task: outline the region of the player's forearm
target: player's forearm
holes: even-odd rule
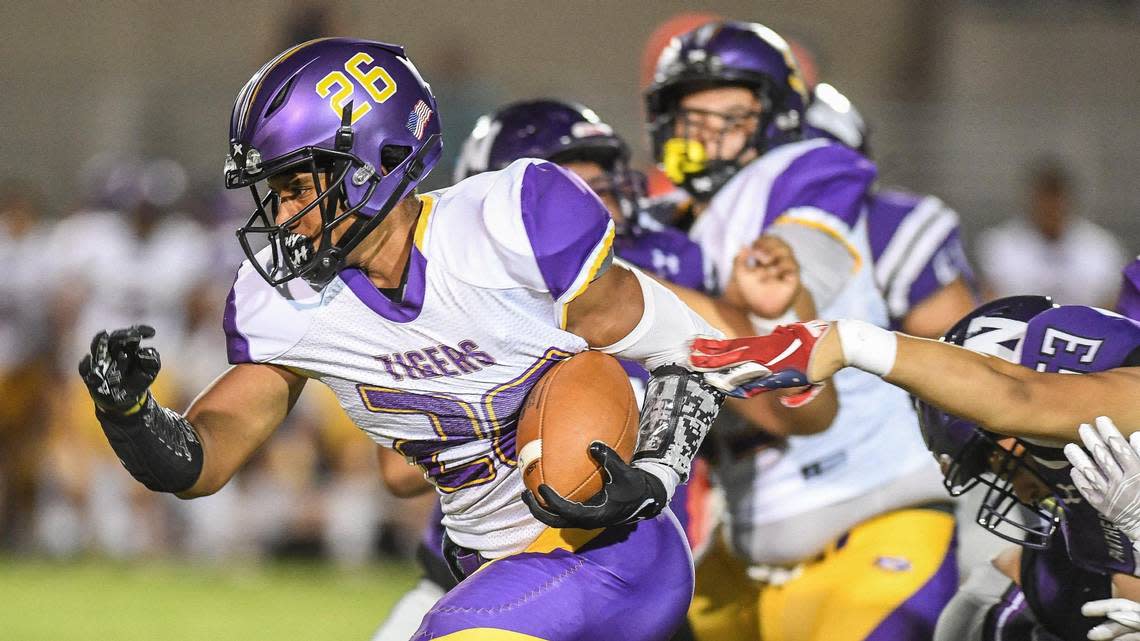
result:
[[[97,406],[96,415],[109,442],[123,466],[138,481],[152,491],[178,493],[192,487],[199,479],[203,464],[203,452],[200,439],[190,423],[178,413],[160,406],[147,391],[137,406],[124,412],[103,410]]]
[[[1076,440],[1078,424],[1092,422],[1097,416],[1108,415],[1129,428],[1126,432],[1140,430],[1140,408],[1136,402],[1137,394],[1121,393],[1130,387],[1140,393],[1140,376],[1122,370],[1079,376],[1038,372],[998,358],[980,354],[954,345],[899,334],[897,360],[885,379],[952,414],[971,420],[992,431],[1008,435]]]
[[[930,338],[937,338],[943,335],[957,319],[962,318],[977,306],[977,302],[972,291],[963,278],[959,277],[928,297],[910,310],[902,320],[902,330],[909,335]]]
[[[223,487],[284,420],[303,388],[306,379],[285,369],[269,365],[246,364],[232,367],[195,399],[185,416],[199,435],[203,452],[203,466],[197,482],[187,490],[178,493],[179,498],[192,498],[213,494]]]
[[[417,466],[407,461],[404,456],[393,450],[385,447],[377,447],[377,455],[382,481],[390,493],[399,498],[409,498],[425,494],[433,490],[433,485],[425,479],[423,471]]]

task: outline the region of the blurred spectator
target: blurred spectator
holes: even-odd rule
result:
[[[51,279],[47,242],[49,234],[44,224],[39,198],[31,186],[19,181],[9,181],[0,186],[0,264],[4,265],[5,278],[0,279],[0,548],[21,548],[30,543],[31,521],[34,508],[36,463],[44,434],[45,408],[50,357],[49,349],[50,335],[47,331],[48,292]]]
[[[1055,159],[1045,159],[1034,164],[1029,174],[1029,208],[1026,216],[1013,217],[1001,225],[984,232],[979,241],[979,263],[991,297],[1001,297],[1018,294],[1048,294],[1059,303],[1111,306],[1118,289],[1120,271],[1126,260],[1124,252],[1110,232],[1072,212],[1072,179],[1067,169]]]
[[[71,214],[58,224],[53,240],[58,266],[58,281],[67,285],[59,288],[59,310],[65,321],[60,367],[71,372],[96,331],[142,323],[158,328],[155,344],[160,352],[176,348],[183,326],[182,302],[211,266],[211,239],[193,218],[174,214],[169,207],[181,198],[188,180],[180,165],[168,160],[152,159],[140,162],[122,161],[109,162],[108,178],[93,206]]]

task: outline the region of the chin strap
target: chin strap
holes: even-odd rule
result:
[[[317,257],[307,271],[299,275],[316,288],[320,289],[330,281],[343,266],[346,258],[372,231],[378,227],[402,198],[409,185],[420,180],[424,171],[424,158],[438,145],[441,138],[441,134],[433,134],[408,161],[408,169],[387,200],[373,216],[357,215],[357,218],[341,238],[340,242],[326,248],[316,251]],[[306,242],[312,247],[311,241],[305,237]]]

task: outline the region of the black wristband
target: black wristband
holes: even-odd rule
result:
[[[111,445],[125,469],[138,481],[153,491],[176,493],[187,490],[197,482],[203,463],[202,447],[193,426],[181,415],[160,405],[148,394],[140,410],[130,415],[117,414],[96,408],[96,415]]]

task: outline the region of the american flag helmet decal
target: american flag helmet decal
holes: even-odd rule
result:
[[[432,111],[429,107],[423,100],[419,100],[410,112],[406,124],[407,129],[418,139],[422,139],[426,126],[432,115]]]

